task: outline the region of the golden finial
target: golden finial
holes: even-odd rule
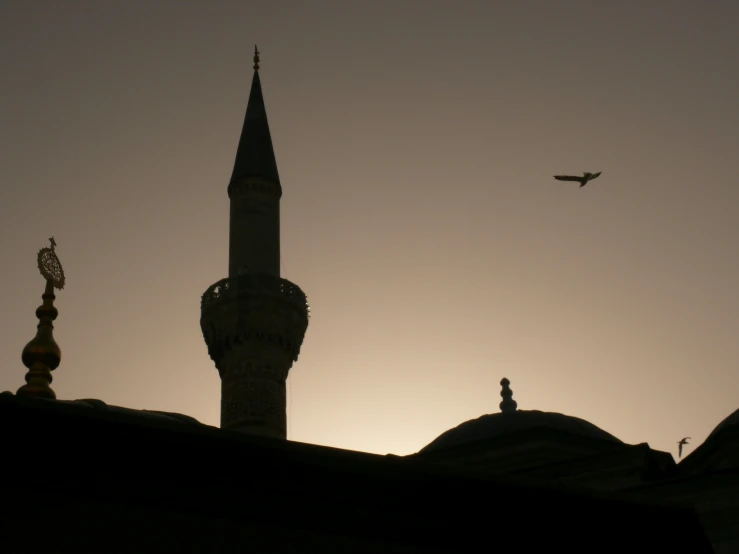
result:
[[[16,394],[19,396],[55,399],[56,395],[49,385],[52,381],[51,371],[58,367],[61,359],[61,351],[53,337],[53,323],[59,312],[53,305],[55,297],[53,288],[62,289],[65,281],[64,273],[60,262],[55,252],[56,242],[52,236],[50,242],[51,246],[40,250],[37,257],[38,268],[46,281],[45,291],[42,297],[43,303],[36,311],[36,315],[39,320],[36,337],[29,342],[22,351],[22,362],[29,370],[25,376],[26,384],[19,388]]]
[[[259,66],[259,52],[256,44],[255,43],[254,58],[254,64],[253,69],[258,72]]]

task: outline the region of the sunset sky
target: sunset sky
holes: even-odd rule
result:
[[[53,234],[68,282],[57,295],[55,337],[63,352],[52,386],[60,399],[97,398],[114,405],[185,413],[209,425],[219,425],[221,385],[199,329],[200,297],[207,287],[228,275],[229,182],[252,77],[252,47],[259,44],[262,86],[283,189],[281,208],[283,276],[300,286],[309,297],[312,315],[301,354],[288,379],[288,439],[376,453],[410,454],[465,420],[499,411],[501,377],[509,377],[519,409],[554,411],[583,418],[626,441],[677,454],[677,440],[690,435],[689,454],[739,403],[739,2],[732,0],[348,1],[2,1],[0,11],[0,392],[23,385],[22,347],[34,336],[44,283],[35,256]],[[556,173],[604,172],[584,188],[552,179]]]

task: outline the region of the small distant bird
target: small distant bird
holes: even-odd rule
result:
[[[691,437],[686,437],[682,439],[677,443],[679,447],[679,458],[681,458],[683,445],[688,445],[687,440],[690,439],[692,440]]]
[[[554,178],[561,181],[574,181],[580,183],[580,188],[584,187],[589,181],[594,179],[601,175],[602,171],[597,173],[584,172],[583,176],[581,177],[565,175],[555,175]]]

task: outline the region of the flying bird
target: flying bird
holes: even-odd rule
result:
[[[681,458],[683,445],[688,445],[687,440],[692,438],[690,437],[686,437],[682,439],[677,443],[679,447],[679,458]]]
[[[596,173],[584,172],[583,176],[581,177],[565,175],[555,175],[554,178],[561,181],[574,181],[580,183],[580,188],[584,187],[589,181],[594,179],[601,175],[601,172]]]

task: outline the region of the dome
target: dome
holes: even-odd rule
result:
[[[512,392],[509,387],[509,380],[504,378],[501,382],[503,389],[501,393],[503,400],[500,405],[501,409],[500,413],[484,415],[476,419],[465,422],[456,427],[445,432],[420,451],[420,453],[426,453],[535,429],[548,429],[594,439],[622,444],[619,439],[594,425],[582,419],[557,413],[534,410],[516,410],[517,403],[512,399]]]
[[[725,418],[722,422],[718,424],[710,434],[706,440],[707,440],[715,436],[720,432],[728,428],[733,427],[739,427],[739,409],[738,409]]]
[[[485,415],[479,418],[465,422],[454,428],[447,431],[421,450],[421,452],[427,452],[434,451],[538,428],[542,428],[565,432],[590,438],[620,443],[619,439],[585,420],[559,413],[534,410],[517,410],[512,413],[500,413]]]

